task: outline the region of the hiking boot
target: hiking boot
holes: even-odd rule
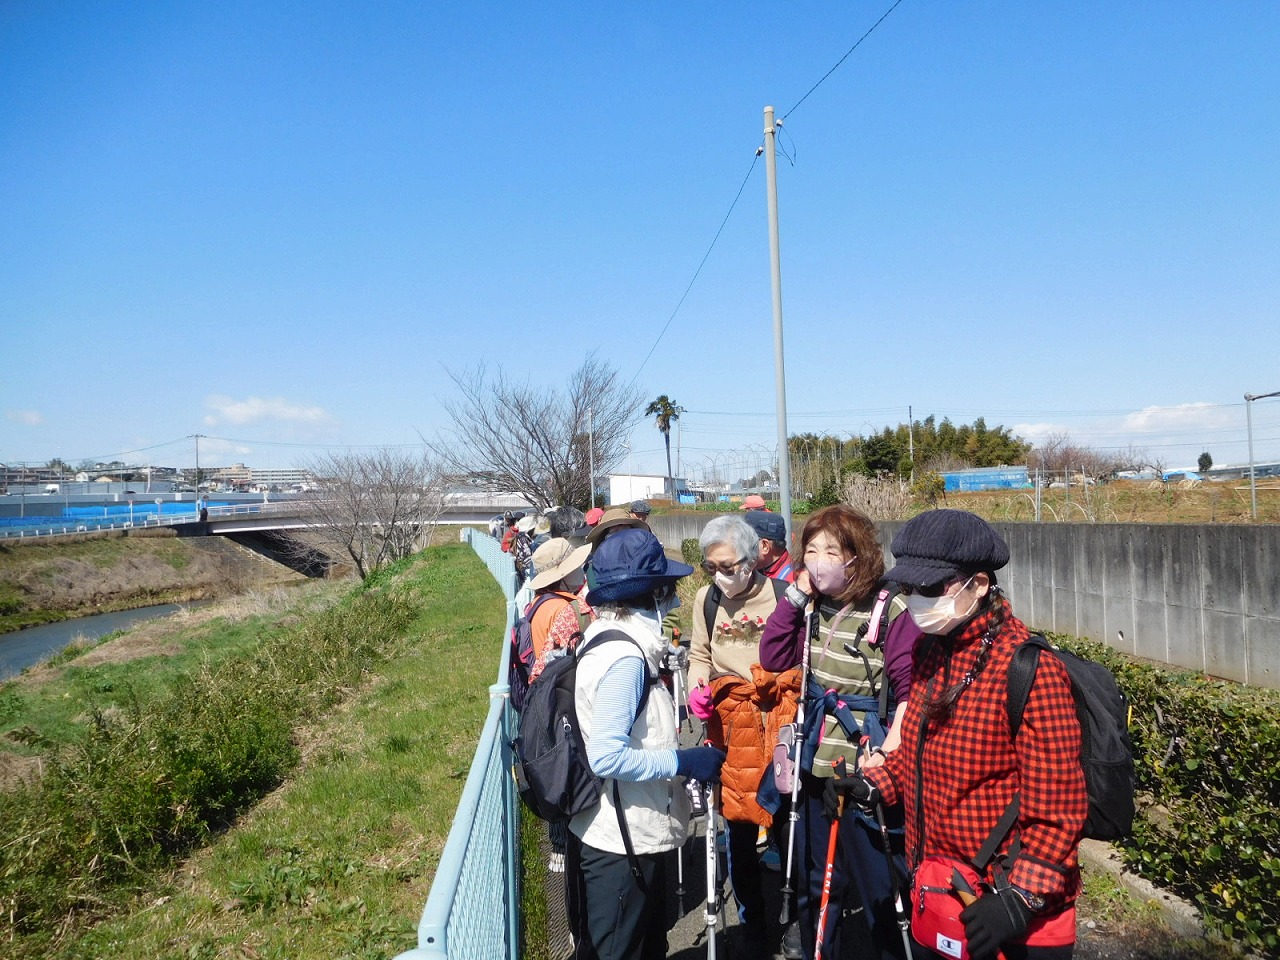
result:
[[[780,950],[783,960],[803,960],[803,953],[801,945],[801,937],[798,922],[793,922],[788,926],[781,939]]]

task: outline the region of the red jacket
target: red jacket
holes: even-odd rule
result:
[[[957,702],[950,718],[923,723],[923,702],[962,680],[976,661],[994,614],[980,614],[955,636],[924,638],[916,649],[911,696],[903,722],[901,747],[887,756],[885,765],[865,771],[888,804],[903,803],[908,861],[913,867],[927,854],[968,861],[975,856],[1016,792],[1021,796],[1019,819],[997,853],[997,860],[1019,839],[1023,848],[1009,872],[1009,882],[1044,897],[1048,914],[1072,905],[1079,891],[1078,847],[1087,813],[1087,793],[1080,761],[1081,735],[1069,679],[1062,664],[1053,656],[1041,656],[1017,741],[1011,740],[1007,712],[1007,672],[1013,652],[1030,634],[1004,601],[1004,621],[994,633],[988,662]]]

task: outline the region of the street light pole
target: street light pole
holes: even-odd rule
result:
[[[1249,467],[1251,502],[1251,519],[1257,521],[1257,512],[1255,466],[1253,446],[1251,407],[1252,402],[1261,399],[1280,396],[1280,391],[1263,394],[1245,394],[1248,443]]]

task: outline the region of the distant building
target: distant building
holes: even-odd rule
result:
[[[946,492],[969,492],[1002,489],[1022,489],[1032,486],[1026,466],[1002,466],[942,472]]]

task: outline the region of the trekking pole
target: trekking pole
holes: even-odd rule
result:
[[[677,668],[673,673],[673,683],[675,690],[675,695],[677,715],[677,738],[683,722],[680,717],[680,712],[683,708],[687,716],[688,712],[685,702],[685,686],[686,682],[682,671]],[[682,916],[684,912],[684,883],[683,856],[684,844],[677,848],[677,883],[676,892],[679,912]]]
[[[704,805],[707,810],[707,877],[707,909],[703,915],[707,928],[707,960],[716,960],[716,928],[719,922],[719,852],[716,848],[716,836],[719,826],[719,819],[716,808],[716,785],[710,781],[700,785],[705,801]],[[707,724],[703,721],[703,745],[714,746],[707,735]]]
[[[883,845],[887,868],[889,872],[891,892],[893,897],[896,920],[903,940],[906,959],[910,960],[912,953],[911,941],[909,933],[910,917],[903,900],[898,874],[890,846],[890,838],[883,803],[877,801],[875,810]],[[863,736],[862,741],[864,760],[870,758],[870,738]]]
[[[792,880],[796,831],[799,817],[798,803],[801,771],[801,760],[803,748],[804,708],[808,678],[810,637],[816,618],[816,607],[810,609],[807,627],[805,632],[800,691],[794,723],[795,729],[795,757],[792,771],[791,800],[788,818],[788,836],[786,856],[785,880],[781,891],[782,901],[779,923],[785,928],[792,922],[791,909],[794,889]]]
[[[703,788],[706,792],[707,821],[705,834],[706,840],[706,857],[707,897],[704,917],[708,947],[707,960],[716,960],[716,945],[719,908],[718,857],[717,845],[718,821],[714,784],[706,783]]]
[[[814,960],[821,960],[827,915],[834,869],[834,865],[840,822],[843,814],[845,797],[840,793],[837,802],[837,814],[831,825],[829,836],[825,868],[814,949]],[[840,757],[832,764],[836,777],[841,778],[845,777],[847,772],[845,767],[844,758]]]

